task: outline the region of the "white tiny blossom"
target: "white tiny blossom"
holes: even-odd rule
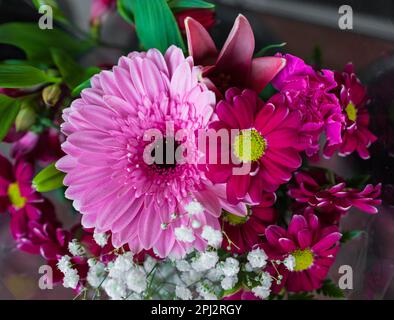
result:
[[[149,255],[147,255],[145,260],[143,264],[145,271],[147,274],[151,272],[156,265],[157,265],[158,261]]]
[[[290,255],[288,255],[284,260],[283,262],[286,267],[289,271],[293,271],[295,267],[295,261],[296,263],[294,256]]]
[[[262,286],[268,289],[271,287],[272,283],[272,279],[271,275],[267,272],[263,272],[261,275],[261,279],[260,280],[261,286]]]
[[[98,233],[95,231],[93,235],[93,237],[95,241],[100,247],[104,247],[108,242],[108,238],[109,236],[105,233]]]
[[[231,257],[230,257],[226,259],[224,263],[222,263],[221,267],[224,274],[226,276],[230,277],[238,274],[239,270],[239,261]]]
[[[223,238],[222,232],[220,230],[216,230],[210,226],[204,226],[203,231],[201,235],[203,239],[207,240],[208,244],[213,247],[217,248],[221,245]]]
[[[253,272],[253,268],[249,262],[245,264],[245,271],[249,272]]]
[[[193,230],[184,226],[176,228],[175,229],[175,236],[177,240],[190,243],[194,241],[195,239],[195,237],[193,233]]]
[[[234,288],[234,287],[238,281],[238,277],[237,276],[233,276],[231,277],[226,277],[221,281],[221,285],[224,290],[228,290]]]
[[[187,272],[182,272],[180,276],[183,282],[188,286],[197,282],[202,278],[202,273],[198,272],[194,270],[191,270]]]
[[[175,291],[175,296],[182,300],[190,300],[192,299],[192,295],[191,291],[187,288],[182,286],[176,286]]]
[[[127,293],[126,284],[121,280],[111,278],[107,278],[104,282],[102,286],[105,291],[111,299],[116,300],[124,299],[127,295]]]
[[[199,272],[208,270],[215,267],[217,262],[218,262],[219,258],[216,252],[212,252],[208,251],[206,252],[200,253],[198,257],[192,262],[192,266],[194,270],[199,271]]]
[[[192,223],[192,228],[197,229],[201,227],[201,222],[197,220],[193,220]]]
[[[63,286],[66,288],[70,288],[74,289],[77,287],[80,278],[76,269],[68,269],[64,274],[63,282]]]
[[[146,290],[147,285],[147,281],[145,272],[140,267],[136,267],[127,272],[126,279],[127,287],[131,290],[140,293]]]
[[[191,202],[184,206],[184,208],[188,214],[192,216],[193,215],[199,214],[204,212],[204,207],[197,201],[191,201]]]
[[[88,261],[88,265],[90,266],[87,276],[87,280],[90,285],[94,288],[98,288],[101,285],[105,278],[106,273],[105,269],[105,265],[101,262],[98,262],[93,259],[89,259]]]
[[[248,260],[252,268],[263,268],[266,266],[268,257],[267,256],[265,252],[261,249],[257,248],[259,249],[254,249],[254,250],[249,252],[247,256],[247,260]]]
[[[212,291],[213,285],[211,281],[205,280],[206,281],[199,282],[196,286],[196,291],[202,296],[204,300],[216,300],[218,299],[216,295]]]
[[[73,240],[69,242],[68,247],[68,248],[70,252],[73,256],[83,256],[86,252],[85,248],[81,245],[77,239],[73,239]]]
[[[207,279],[211,280],[209,281],[217,282],[223,277],[223,273],[221,269],[222,268],[217,267],[209,270],[206,275]]]
[[[176,260],[175,265],[178,270],[182,272],[185,272],[190,270],[191,268],[191,266],[189,262],[185,260]]]
[[[59,260],[57,264],[58,269],[63,273],[67,272],[72,266],[71,263],[71,257],[67,255],[63,255]]]
[[[263,286],[259,286],[252,288],[252,292],[258,297],[262,299],[266,299],[270,294],[271,291],[270,290]]]
[[[123,278],[128,270],[130,270],[133,265],[133,255],[129,252],[125,252],[127,253],[117,256],[117,257],[113,264],[109,264],[108,266],[109,272],[109,276],[112,278]]]
[[[203,300],[218,300],[218,297],[212,292],[208,292],[204,293],[201,293]]]

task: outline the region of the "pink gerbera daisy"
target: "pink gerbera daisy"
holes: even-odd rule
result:
[[[287,230],[276,225],[272,225],[267,228],[265,233],[267,240],[267,245],[263,246],[271,259],[285,261],[285,265],[279,265],[279,272],[283,277],[281,282],[281,286],[285,285],[289,292],[310,291],[320,288],[327,275],[329,269],[334,262],[339,246],[339,241],[342,235],[338,231],[338,226],[331,226],[322,228],[316,215],[311,214],[307,217],[296,215],[293,216]],[[277,291],[279,288],[273,288]]]
[[[257,204],[262,201],[263,191],[274,192],[281,184],[290,180],[292,172],[301,165],[301,158],[299,152],[303,147],[299,135],[299,129],[301,122],[301,114],[297,111],[291,111],[282,105],[270,103],[265,104],[260,100],[255,92],[247,89],[241,92],[238,88],[231,88],[226,93],[226,99],[219,102],[216,108],[216,113],[220,121],[212,122],[211,127],[218,131],[227,131],[231,144],[227,149],[233,153],[228,164],[223,161],[223,156],[219,159],[217,165],[208,160],[207,175],[214,183],[226,183],[227,197],[230,203],[237,203],[242,200],[250,198],[251,202]],[[245,173],[237,170],[245,166],[249,166],[250,170]],[[221,139],[218,143],[218,149],[222,151]],[[234,129],[239,131],[236,136],[232,133]]]
[[[344,72],[335,72],[335,79],[338,84],[337,91],[346,123],[342,130],[342,143],[334,145],[326,145],[324,151],[324,157],[330,158],[337,150],[341,156],[345,156],[349,155],[355,151],[357,151],[360,157],[364,159],[368,159],[370,155],[367,149],[373,142],[377,140],[376,136],[371,133],[368,128],[369,124],[369,114],[366,106],[367,100],[366,89],[361,83],[354,72],[354,66],[350,63],[344,67]]]
[[[218,218],[221,213],[221,204],[216,192],[197,165],[192,163],[174,163],[166,159],[166,147],[161,152],[165,159],[163,163],[155,162],[149,165],[144,158],[144,154],[151,140],[145,141],[146,132],[153,129],[162,134],[166,141],[174,137],[174,133],[181,129],[190,137],[194,135],[196,130],[206,128],[215,104],[215,94],[198,82],[198,69],[194,67],[192,57],[185,58],[181,50],[173,46],[169,48],[164,56],[158,50],[152,49],[145,53],[132,52],[128,57],[122,57],[112,71],[103,71],[92,79],[92,87],[83,91],[80,99],[73,102],[72,106],[64,111],[64,122],[62,130],[68,138],[62,147],[67,155],[56,164],[58,168],[67,173],[64,182],[68,187],[65,195],[74,201],[74,206],[83,214],[82,225],[87,228],[95,228],[99,232],[111,231],[114,246],[119,247],[127,243],[133,253],[152,248],[161,258],[170,255],[183,255],[192,247],[203,250],[207,242],[200,237],[205,224],[219,230]],[[168,133],[165,128],[169,121],[176,131]],[[193,143],[187,148],[194,148]]]

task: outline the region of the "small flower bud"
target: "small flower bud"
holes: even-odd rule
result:
[[[17,131],[25,131],[29,129],[35,124],[37,115],[34,109],[34,108],[29,105],[23,105],[22,103],[22,107],[17,116],[15,122],[15,126]]]
[[[54,84],[44,88],[42,92],[42,97],[44,102],[47,106],[52,107],[56,105],[60,98],[61,93],[61,89],[59,85],[58,84]]]

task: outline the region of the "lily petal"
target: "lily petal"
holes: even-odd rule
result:
[[[251,82],[249,86],[256,92],[261,92],[272,79],[284,68],[286,64],[286,60],[282,58],[276,57],[261,57],[259,58],[253,59],[252,63],[251,76],[250,80]]]
[[[215,44],[208,32],[201,24],[192,18],[190,17],[185,19],[185,26],[188,45],[189,53],[193,58],[196,65],[207,65],[214,64],[216,58],[218,54]]]
[[[242,74],[244,77],[250,70],[255,44],[253,31],[247,19],[243,15],[239,15],[235,21],[234,25],[219,55],[216,65],[219,69],[225,68],[227,71],[231,71],[232,74]]]

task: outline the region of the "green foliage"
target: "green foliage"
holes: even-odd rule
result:
[[[199,8],[200,9],[214,9],[215,5],[211,3],[205,1],[199,0],[171,0],[167,2],[170,8],[175,10],[180,9],[191,9],[191,8],[195,9]]]
[[[63,181],[65,174],[56,169],[54,162],[41,171],[34,177],[33,182],[33,187],[39,192],[48,192],[59,188],[63,186]]]
[[[323,286],[319,289],[315,291],[318,293],[328,297],[335,298],[344,298],[344,294],[342,290],[329,279],[327,279],[323,282]]]
[[[130,24],[134,24],[134,18],[132,6],[132,1],[122,0],[117,0],[117,9],[119,14],[124,20]]]
[[[35,62],[41,62],[47,64],[51,61],[51,48],[61,49],[75,57],[88,50],[93,45],[91,41],[83,41],[77,40],[65,32],[57,28],[50,30],[49,29],[43,30],[39,28],[37,23],[29,23],[13,22],[0,25],[0,43],[12,45],[24,50],[29,60]]]
[[[80,65],[76,63],[72,57],[62,50],[56,49],[51,49],[52,58],[60,73],[64,81],[69,87],[69,88],[73,88],[80,84],[81,82],[85,80],[85,70]]]
[[[168,5],[166,0],[152,0],[148,1],[142,0],[118,0],[118,9],[120,14],[126,21],[130,23],[134,22],[135,24],[137,35],[143,48],[145,49],[156,48],[162,52],[164,52],[172,45],[176,45],[184,50],[185,48],[181,34],[175,18]]]
[[[7,134],[10,128],[14,122],[17,115],[20,109],[20,102],[16,99],[10,98],[4,95],[0,95],[0,141],[2,141]]]
[[[362,189],[363,189],[368,182],[370,180],[371,176],[367,174],[363,174],[365,175],[358,175],[349,179],[346,180],[347,183],[347,187]]]
[[[348,231],[342,232],[342,237],[340,241],[341,243],[345,243],[351,240],[358,238],[363,234],[366,232],[362,230],[351,230],[353,231]]]
[[[268,45],[260,50],[255,56],[256,57],[260,57],[264,56],[272,49],[276,49],[281,48],[287,45],[287,44],[288,43],[284,42],[279,44],[274,44]]]
[[[33,4],[38,10],[41,6],[45,5],[49,6],[52,8],[53,16],[54,20],[59,22],[61,23],[68,24],[68,20],[67,19],[60,8],[56,0],[32,0]]]
[[[24,65],[0,65],[0,87],[5,88],[24,88],[42,84],[47,83],[59,82],[60,79],[52,76],[39,69],[32,66]]]

